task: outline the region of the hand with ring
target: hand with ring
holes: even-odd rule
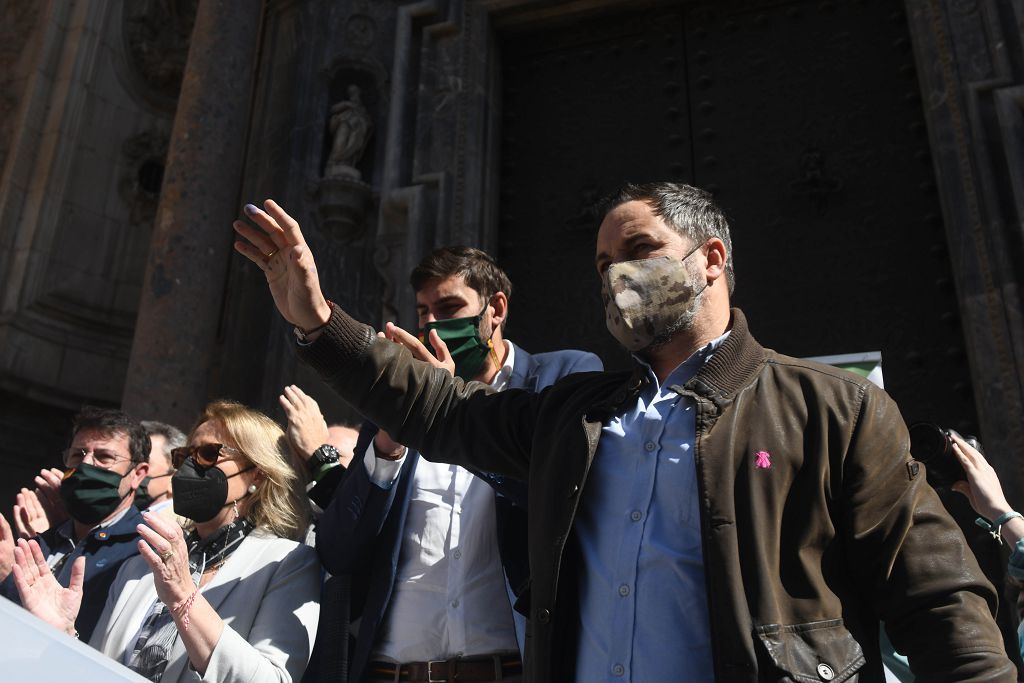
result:
[[[151,569],[158,598],[169,607],[173,607],[188,598],[195,590],[188,562],[188,553],[182,530],[177,524],[154,513],[144,513],[143,518],[146,523],[136,526],[141,538],[138,544],[140,553]]]
[[[331,308],[321,290],[316,265],[298,223],[275,202],[267,199],[262,209],[248,203],[244,209],[246,216],[257,228],[243,221],[235,221],[232,225],[240,237],[234,244],[235,250],[257,265],[264,273],[275,304],[284,318],[302,330],[314,330],[324,325],[330,318]]]

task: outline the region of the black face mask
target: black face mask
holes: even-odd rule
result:
[[[217,467],[199,468],[192,458],[187,458],[172,477],[173,497],[173,507],[175,514],[199,523],[211,520],[227,505],[228,479],[254,468],[251,466],[243,469],[229,477]]]
[[[149,508],[155,499],[150,493],[148,489],[149,483],[154,479],[172,476],[170,472],[162,475],[158,475],[154,477],[145,477],[136,490],[134,502],[135,507],[141,510],[145,510]],[[167,495],[166,491],[159,496]]]
[[[87,463],[82,463],[63,479],[60,488],[60,495],[70,517],[79,523],[91,526],[97,524],[113,512],[127,495],[123,496],[119,493],[119,486],[122,479],[132,473],[132,469],[124,474],[91,465]]]

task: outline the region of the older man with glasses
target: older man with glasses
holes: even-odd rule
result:
[[[63,586],[68,587],[74,560],[81,556],[86,558],[84,593],[76,627],[82,640],[88,640],[105,604],[110,586],[122,562],[138,553],[138,525],[142,523],[141,513],[133,504],[136,491],[148,472],[148,457],[151,447],[150,439],[142,425],[121,411],[86,406],[74,419],[71,444],[63,454],[63,463],[67,469],[60,487],[60,498],[70,519],[36,537],[51,570]],[[18,594],[10,575],[14,559],[14,537],[7,520],[0,516],[0,594],[18,603]]]

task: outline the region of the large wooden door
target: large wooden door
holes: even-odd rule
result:
[[[762,344],[799,356],[882,350],[886,386],[909,420],[927,419],[972,432],[976,420],[945,239],[906,20],[897,4],[881,0],[852,2],[719,0],[633,14],[614,14],[538,31],[508,33],[502,40],[503,109],[499,257],[515,284],[508,335],[531,351],[574,347],[597,351],[609,366],[622,366],[627,359],[604,328],[597,277],[592,266],[596,219],[590,208],[595,199],[622,181],[679,180],[713,190],[732,223],[737,282],[734,302],[744,310]]]

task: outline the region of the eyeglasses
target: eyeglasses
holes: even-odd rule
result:
[[[171,452],[171,461],[174,468],[180,468],[186,459],[190,458],[199,466],[205,468],[212,468],[222,460],[221,455],[225,453],[239,455],[241,451],[219,443],[210,443],[201,445],[174,448]]]
[[[91,453],[92,465],[106,469],[110,468],[119,462],[126,461],[130,461],[131,457],[124,457],[116,452],[103,449],[90,450],[85,448],[69,448],[62,452],[62,456],[65,467],[72,468],[77,468]]]

